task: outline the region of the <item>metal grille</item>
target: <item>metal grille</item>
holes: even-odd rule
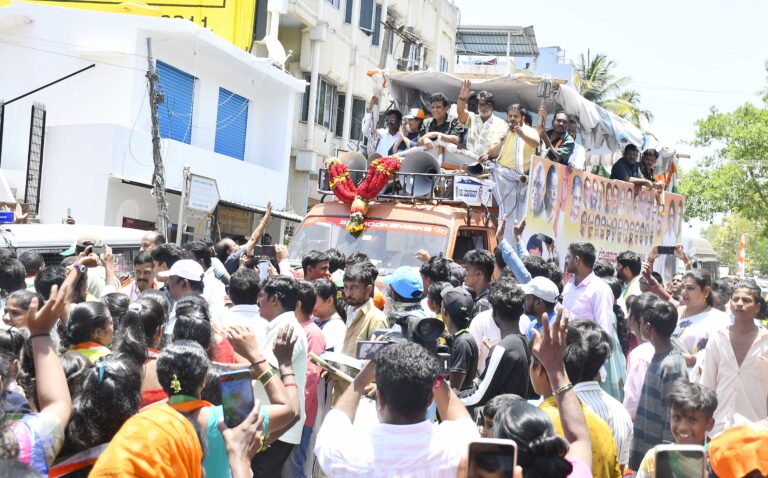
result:
[[[2,164],[2,151],[3,139],[4,119],[4,110],[5,106],[4,101],[0,100],[0,167]]]
[[[39,209],[41,180],[43,163],[43,154],[45,130],[46,113],[45,106],[38,103],[33,103],[30,128],[28,161],[27,166],[27,179],[25,191],[25,201],[29,206],[30,213],[37,214]]]

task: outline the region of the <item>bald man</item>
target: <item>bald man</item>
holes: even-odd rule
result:
[[[154,231],[149,231],[143,235],[140,241],[140,252],[150,252],[157,246],[161,244],[165,243],[164,236]]]

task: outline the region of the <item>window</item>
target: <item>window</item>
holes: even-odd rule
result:
[[[372,33],[371,43],[376,46],[380,46],[381,27],[381,23],[382,7],[377,4],[375,13],[373,35]]]
[[[333,6],[338,9],[340,8],[340,0],[326,0],[327,2]]]
[[[158,111],[160,135],[163,138],[168,138],[190,144],[191,140],[194,86],[195,80],[193,76],[163,62],[158,60],[156,66],[159,88],[164,98],[163,104],[158,105]]]
[[[319,78],[316,109],[315,123],[333,132],[335,116],[335,111],[336,87],[322,78]],[[304,77],[308,84],[303,97],[301,116],[301,121],[308,121],[310,75],[305,73]]]
[[[360,29],[370,34],[374,31],[374,25],[376,10],[376,0],[360,0],[360,8],[358,25]],[[345,18],[344,22],[348,24],[352,24],[352,16],[353,0],[346,0],[345,14]]]
[[[356,141],[362,139],[362,129],[361,127],[364,116],[366,113],[366,100],[355,98],[353,96],[352,105],[352,116],[350,130],[350,139]],[[346,94],[338,94],[337,108],[336,127],[335,133],[337,137],[343,136],[344,109]]]
[[[447,72],[448,70],[448,61],[445,57],[441,55],[439,61],[440,61],[439,70],[441,72]]]
[[[233,93],[223,88],[219,88],[219,92],[215,142],[214,151],[240,160],[244,160],[247,125],[247,121],[249,102],[247,99]]]

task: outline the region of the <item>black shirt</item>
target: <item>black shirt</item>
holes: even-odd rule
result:
[[[622,158],[614,164],[611,170],[610,179],[615,179],[624,181],[628,181],[631,177],[637,178],[641,178],[639,163],[637,162],[631,165],[623,158]]]
[[[492,308],[492,306],[488,299],[488,296],[490,292],[490,288],[486,288],[480,293],[475,297],[474,303],[473,316],[475,316],[484,311],[488,310]]]
[[[424,120],[419,135],[420,136],[433,132],[437,132],[448,135],[461,136],[464,130],[463,125],[459,122],[458,118],[448,115],[443,123],[439,125],[435,122],[434,118],[429,118]]]
[[[509,334],[490,350],[486,363],[486,367],[480,378],[479,384],[460,392],[459,396],[466,407],[470,408],[483,405],[492,398],[499,395],[511,393],[527,398],[530,383],[529,374],[529,353],[524,336],[517,334]]]
[[[474,338],[469,332],[465,330],[458,333],[454,336],[451,357],[450,372],[456,372],[465,374],[462,390],[472,387],[477,370],[479,351],[478,346]]]

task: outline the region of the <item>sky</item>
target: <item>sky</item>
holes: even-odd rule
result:
[[[663,144],[675,147],[679,153],[691,154],[691,159],[680,160],[681,169],[691,169],[706,152],[684,143],[694,138],[696,120],[705,118],[713,106],[722,111],[731,111],[747,101],[759,102],[757,92],[766,85],[765,61],[768,57],[768,29],[765,24],[768,13],[768,2],[761,0],[703,0],[696,2],[688,0],[647,0],[643,2],[619,2],[606,0],[526,2],[511,0],[454,0],[461,13],[461,24],[534,26],[538,47],[559,46],[565,51],[566,60],[577,63],[582,52],[603,53],[616,62],[615,75],[632,77],[631,87],[640,93],[642,106],[654,113],[654,120],[648,127]],[[696,224],[694,229],[698,229],[704,224]]]

